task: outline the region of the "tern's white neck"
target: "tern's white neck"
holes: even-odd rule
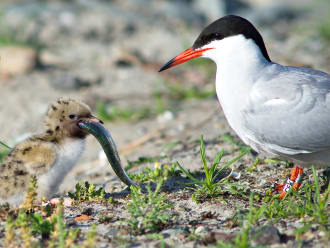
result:
[[[271,64],[263,55],[260,49],[252,39],[247,39],[242,35],[237,35],[214,41],[201,48],[214,48],[204,52],[203,57],[209,58],[215,62],[217,66],[216,85],[217,94],[220,102],[222,105],[225,111],[226,105],[233,105],[235,101],[237,105],[237,99],[240,99],[240,104],[244,105],[247,100],[243,98],[249,96],[248,93],[253,85],[262,74],[264,68]]]
[[[204,52],[203,57],[212,59],[217,64],[216,87],[217,95],[225,115],[230,125],[244,141],[244,135],[240,133],[242,132],[241,121],[242,119],[241,114],[248,105],[250,94],[249,94],[255,82],[257,82],[264,69],[265,68],[272,63],[266,60],[261,51],[252,39],[247,39],[242,35],[229,37],[221,40],[214,41],[203,47],[204,48],[208,47],[213,48]]]
[[[210,47],[211,48],[215,48],[204,52],[203,57],[208,58],[214,61],[217,65],[217,76],[221,76],[221,82],[230,82],[238,80],[250,81],[259,74],[261,68],[272,62],[267,61],[263,55],[260,49],[252,39],[247,39],[242,35],[236,35],[220,40],[216,40],[203,47],[204,48]]]

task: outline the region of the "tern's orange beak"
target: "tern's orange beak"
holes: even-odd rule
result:
[[[194,58],[196,58],[202,56],[205,51],[212,49],[213,48],[208,48],[196,50],[193,50],[191,46],[190,48],[189,48],[178,55],[172,59],[160,68],[159,72],[160,72],[169,68],[183,63]]]

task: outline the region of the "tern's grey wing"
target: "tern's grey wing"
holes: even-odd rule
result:
[[[275,64],[269,72],[264,74],[266,78],[262,78],[256,82],[251,91],[250,96],[249,103],[243,114],[244,118],[244,126],[248,131],[248,135],[264,146],[266,145],[270,149],[289,154],[314,152],[330,148],[330,75],[319,71],[303,68],[285,67]]]

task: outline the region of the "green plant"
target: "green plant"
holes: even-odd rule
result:
[[[141,192],[141,188],[131,186],[131,192],[129,196],[131,201],[127,204],[126,209],[129,212],[130,216],[125,222],[129,228],[129,231],[134,234],[140,234],[153,232],[161,230],[169,221],[171,216],[168,211],[172,206],[172,204],[166,202],[166,198],[161,194],[160,195],[160,190],[162,185],[162,181],[157,182],[155,191],[152,191],[150,187],[150,183],[146,185],[147,193],[146,195]]]
[[[12,148],[7,145],[4,143],[0,141],[0,147],[2,147],[2,149],[0,149],[0,164],[3,159],[9,152]]]
[[[22,25],[15,25],[15,27],[11,25],[8,25],[8,23],[5,18],[3,18],[5,11],[1,9],[0,14],[0,46],[15,46],[32,47],[36,49],[40,49],[44,47],[40,40],[38,35],[29,35],[25,32],[26,28],[27,30],[28,22],[22,23]]]
[[[116,106],[107,107],[105,103],[105,102],[102,101],[97,104],[97,116],[104,121],[108,121],[111,122],[115,121],[140,120],[145,119],[152,115],[153,110],[149,107],[144,107],[136,109],[126,108],[128,109],[122,108],[120,108]]]
[[[64,217],[62,201],[57,207],[56,212],[53,214],[52,218],[53,230],[50,235],[49,247],[53,247],[66,248],[72,247],[73,244],[76,240],[81,230],[77,229],[72,229],[71,227],[68,231],[64,221]]]
[[[0,145],[1,145],[10,150],[11,148],[12,150],[12,148],[8,146],[8,145],[1,141],[0,140]]]
[[[136,160],[134,161],[130,161],[126,162],[129,164],[125,167],[126,172],[127,171],[142,164],[147,163],[154,163],[159,161],[167,157],[165,156],[157,156],[155,157],[140,157]]]
[[[30,220],[30,226],[32,229],[32,233],[35,235],[42,235],[40,236],[44,239],[48,239],[50,235],[50,234],[54,229],[54,223],[49,221],[48,219],[43,219],[43,217],[38,213],[34,213],[27,216]]]
[[[55,209],[53,205],[49,204],[48,205],[45,199],[46,198],[43,198],[42,201],[42,203],[46,203],[47,204],[42,204],[41,208],[42,214],[43,216],[48,217],[52,215],[54,211],[54,209]]]
[[[151,234],[147,234],[146,237],[146,238],[154,240],[163,240],[164,238],[163,234],[159,233],[149,233]]]
[[[312,167],[314,179],[315,192],[313,200],[314,201],[310,200],[309,203],[313,203],[312,204],[311,208],[315,206],[315,210],[312,215],[313,219],[318,223],[324,227],[326,229],[328,226],[330,222],[330,214],[328,210],[329,200],[330,188],[330,184],[328,184],[328,189],[324,192],[324,196],[322,198],[320,191],[319,182],[314,166]]]
[[[31,176],[30,181],[30,182],[27,194],[25,198],[25,200],[23,204],[22,203],[22,208],[23,208],[28,211],[32,211],[34,207],[37,195],[37,188],[38,188],[37,184],[37,180],[36,176]]]
[[[288,161],[284,160],[282,160],[271,158],[265,158],[264,161],[266,163],[275,164],[279,164],[285,166],[286,168],[293,167],[293,162]]]
[[[186,87],[179,85],[175,85],[167,83],[169,82],[164,81],[163,83],[166,88],[169,92],[169,98],[179,100],[179,101],[195,99],[203,99],[210,98],[214,97],[216,93],[215,88],[210,89],[212,90],[204,89],[200,89],[196,87]]]
[[[28,216],[24,210],[22,211],[20,211],[16,221],[16,225],[20,230],[20,239],[23,245],[23,247],[30,247],[35,246],[33,239],[32,230],[30,227],[30,221],[29,214]]]
[[[120,203],[112,197],[109,197],[107,202],[111,204],[115,204]]]
[[[251,247],[249,240],[254,238],[249,236],[249,230],[254,225],[258,225],[259,219],[265,219],[271,223],[276,223],[281,220],[291,218],[300,218],[303,226],[297,229],[296,236],[297,241],[299,241],[300,236],[304,233],[309,230],[311,226],[322,229],[326,234],[324,238],[329,241],[329,231],[330,215],[328,210],[330,187],[321,195],[319,188],[318,178],[315,171],[313,166],[314,185],[305,185],[302,189],[305,195],[304,196],[295,191],[292,190],[288,192],[284,199],[280,200],[277,195],[271,196],[265,195],[260,206],[260,202],[254,206],[252,201],[256,198],[254,193],[251,194],[248,214],[244,214],[244,211],[239,210],[237,214],[242,231],[237,235],[232,243],[228,243],[218,242],[219,247]]]
[[[15,239],[15,223],[12,218],[13,217],[8,216],[6,221],[5,230],[5,240],[4,242],[6,247],[16,247],[17,245]]]
[[[94,223],[91,227],[91,230],[85,235],[87,236],[85,241],[81,247],[84,248],[92,248],[96,247],[96,243],[98,235],[97,234],[97,227]]]
[[[129,172],[129,176],[136,181],[141,182],[152,180],[154,181],[165,180],[169,177],[179,174],[179,171],[175,169],[177,165],[175,163],[170,166],[171,165],[165,164],[161,165],[159,162],[155,162],[154,170],[147,167],[141,172],[137,174],[130,174]]]
[[[114,219],[114,216],[111,214],[106,213],[108,212],[99,212],[98,215],[99,219],[98,220],[99,223],[108,223]]]
[[[258,164],[259,166],[260,162],[260,159],[258,158],[256,158],[254,163],[246,170],[250,173],[254,172]]]
[[[18,213],[16,220],[14,220],[9,216],[7,217],[5,238],[6,247],[53,247],[70,248],[77,240],[79,232],[79,229],[68,229],[64,222],[63,207],[61,203],[57,207],[56,212],[49,218],[43,218],[41,214],[37,213],[28,213],[25,209],[21,209]]]
[[[220,185],[224,185],[225,184],[230,185],[229,181],[225,183],[224,182],[225,177],[216,182],[217,177],[222,173],[230,166],[244,156],[248,152],[247,149],[233,159],[229,161],[223,166],[219,169],[218,166],[224,154],[223,150],[217,154],[216,158],[210,168],[207,165],[203,136],[201,136],[200,143],[200,153],[203,165],[205,177],[201,181],[192,175],[189,171],[184,168],[177,162],[174,162],[188,178],[193,181],[189,184],[197,185],[193,194],[193,199],[198,202],[202,198],[210,198],[215,197],[220,195],[221,191]]]
[[[305,192],[303,196],[297,192],[292,190],[285,196],[283,200],[279,200],[277,195],[270,197],[264,197],[264,203],[259,208],[255,210],[255,216],[262,216],[273,222],[277,222],[284,218],[293,217],[298,218],[302,218],[303,223],[308,224],[313,223],[326,230],[330,221],[330,215],[328,210],[330,187],[324,192],[322,197],[320,192],[318,180],[314,167],[313,166],[314,185],[309,185],[307,184],[301,187],[301,192]]]
[[[69,197],[75,200],[75,202],[88,201],[100,201],[104,200],[105,192],[105,191],[101,186],[97,191],[94,184],[91,184],[86,181],[83,185],[83,183],[79,184],[81,183],[76,184],[75,189],[77,190],[74,192],[68,192]]]

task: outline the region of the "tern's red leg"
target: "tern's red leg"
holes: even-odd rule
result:
[[[295,165],[291,172],[290,178],[288,178],[285,184],[281,185],[276,185],[276,190],[282,193],[280,195],[281,200],[291,188],[294,190],[298,190],[301,184],[303,177],[303,169]]]

